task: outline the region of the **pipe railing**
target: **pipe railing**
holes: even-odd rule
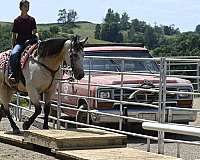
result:
[[[91,127],[107,130],[116,132],[129,135],[142,137],[147,139],[147,151],[150,151],[150,140],[158,140],[158,144],[162,145],[159,145],[158,152],[162,154],[164,153],[164,142],[173,142],[177,143],[177,155],[179,158],[180,154],[180,143],[199,145],[199,143],[193,142],[189,142],[177,140],[173,140],[167,139],[164,138],[164,134],[165,130],[159,130],[161,134],[160,133],[161,136],[157,138],[152,136],[140,135],[133,133],[122,131],[120,126],[120,130],[116,130],[97,126],[86,124],[81,123],[67,120],[63,120],[60,115],[60,113],[58,113],[57,117],[48,116],[50,117],[48,118],[52,118],[54,122],[57,121],[57,129],[61,128],[59,126],[59,122],[63,122],[81,125]],[[163,66],[161,62],[161,68],[160,81],[162,81],[162,84],[160,84],[160,89],[159,91],[154,89],[145,89],[137,88],[137,89],[145,91],[154,92],[158,92],[163,95],[159,99],[163,102],[159,104],[160,115],[160,119],[159,122],[164,122],[165,117],[165,109],[176,109],[173,107],[165,107],[166,98],[166,94],[170,93],[194,95],[200,95],[200,93],[188,92],[168,91],[165,90],[166,84],[166,76],[165,71],[166,73],[166,68],[164,67],[162,71]],[[57,112],[61,112],[61,108],[67,108],[69,109],[78,110],[83,112],[87,112],[89,114],[93,113],[98,114],[103,114],[103,115],[116,117],[120,119],[128,119],[137,120],[144,123],[152,123],[152,121],[148,120],[138,119],[140,118],[127,117],[120,114],[121,115],[117,115],[106,113],[96,112],[92,110],[85,110],[67,107],[62,106],[61,101],[58,101],[58,105],[57,108],[60,108]],[[22,113],[22,109],[24,109],[28,111],[35,112],[32,110],[30,110],[30,106],[29,104],[29,109],[25,109],[25,108],[19,106],[19,100],[17,100],[17,104],[10,104],[13,106],[19,109],[15,115],[15,116],[20,113]],[[155,60],[157,61],[161,59],[159,58],[131,58],[129,59],[136,60]],[[92,96],[76,96],[79,97],[98,100],[105,100],[105,99],[90,97]],[[122,104],[128,104],[130,103],[140,105],[139,103],[131,102],[127,102],[120,99],[119,103]],[[60,92],[59,93],[59,99],[61,99],[61,96],[73,96],[75,95],[64,94]],[[160,60],[164,62],[163,64],[165,65],[166,61],[171,60],[169,61],[173,61],[172,59],[168,58]],[[122,82],[120,86],[119,87],[121,90],[125,88],[130,88],[128,87],[124,87]],[[182,61],[186,62],[186,59],[177,59],[175,60]],[[121,72],[122,77],[121,79],[123,80],[123,75],[127,72]],[[21,98],[27,98],[24,96],[19,96],[19,95],[16,97]],[[193,109],[178,108],[179,110],[182,109],[188,110],[192,110]],[[192,60],[192,62],[200,62],[200,60]],[[121,57],[122,61],[128,58]],[[106,100],[112,102],[117,102],[114,100]],[[60,81],[59,84],[65,83],[64,81]],[[111,60],[112,58],[116,59],[116,57],[109,57]],[[150,105],[155,107],[158,108],[158,106],[154,105]],[[119,93],[122,97],[123,92]],[[108,57],[102,57],[104,60],[104,58],[108,59]],[[194,110],[196,111],[200,111],[200,110],[196,109]],[[89,87],[93,84],[89,84],[89,86],[87,87]],[[95,57],[93,58],[98,58],[99,60],[99,57]],[[135,73],[139,75],[141,73]],[[18,119],[20,119],[20,116],[18,116]],[[41,101],[41,103],[45,103],[43,102]],[[200,78],[199,75],[198,78]],[[108,87],[106,84],[105,87],[107,86]],[[146,106],[146,104],[143,105]]]

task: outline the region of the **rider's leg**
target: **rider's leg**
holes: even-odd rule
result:
[[[21,53],[24,49],[25,47],[25,45],[21,44],[16,44],[11,53],[10,60],[10,61],[12,76],[10,77],[15,78],[16,78],[19,72],[20,59]]]

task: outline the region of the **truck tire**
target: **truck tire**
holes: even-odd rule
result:
[[[87,124],[87,113],[85,112],[78,111],[76,117],[76,122],[84,123]],[[88,108],[87,104],[81,104],[79,108],[80,109],[85,110],[89,109]],[[86,126],[78,125],[77,124],[77,128],[83,128]],[[89,123],[90,125],[91,119],[90,117]]]

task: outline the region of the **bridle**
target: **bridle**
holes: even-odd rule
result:
[[[73,51],[74,50],[81,50],[85,47],[79,43],[77,43],[74,39],[72,42],[71,40],[70,49],[70,53],[69,51],[70,55],[70,64],[72,65],[70,65],[72,69],[72,77],[74,73],[74,63],[75,65],[74,60],[74,55],[76,55],[78,54]]]
[[[47,88],[46,90],[48,90],[51,86],[55,78],[56,73],[59,71],[60,67],[60,66],[55,70],[50,69],[49,67],[42,63],[32,57],[33,60],[37,63],[43,67],[48,71],[52,74],[51,75],[52,79],[50,84]]]
[[[75,77],[74,76],[74,63],[75,65],[74,60],[74,55],[76,55],[76,53],[72,50],[78,50],[83,49],[83,47],[85,47],[80,44],[76,42],[78,41],[73,40],[72,42],[71,40],[69,52],[70,56],[70,65],[72,69],[72,76],[71,78]],[[54,80],[55,80],[55,76],[58,71],[59,71],[60,67],[60,66],[55,70],[50,69],[49,67],[44,64],[33,58],[34,61],[45,68],[45,69],[51,73],[51,75],[52,79],[50,84],[47,88],[46,90],[48,90],[51,86]]]
[[[50,84],[47,88],[46,90],[48,90],[51,86],[55,78],[56,73],[60,70],[60,66],[55,70],[50,69],[49,67],[37,60],[32,57],[33,60],[37,63],[43,67],[48,71],[52,74],[51,75],[52,79]],[[73,49],[72,40],[70,46],[69,52],[70,50],[69,54],[70,52],[70,60],[72,71],[73,74],[73,66],[74,68],[73,58],[72,53],[73,55]]]

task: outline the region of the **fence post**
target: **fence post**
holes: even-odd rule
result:
[[[121,81],[120,96],[120,114],[122,117],[123,113],[123,105],[121,101],[123,101],[123,87],[122,89],[123,85],[124,77],[124,72],[123,74],[124,70],[124,60],[122,60],[121,64],[122,62],[121,69]],[[122,127],[123,123],[123,119],[121,117],[119,120],[119,130],[120,130],[124,129],[122,128],[123,126]]]
[[[58,94],[57,109],[57,129],[60,129],[61,125],[61,123],[59,119],[61,118],[61,107],[60,109],[61,103],[61,98],[62,84],[61,80],[60,81],[59,79],[58,86]],[[63,76],[62,71],[62,69],[59,70],[59,75],[60,79],[63,79],[62,78],[62,74]]]
[[[94,59],[89,59],[89,71],[88,84],[88,97],[92,96],[91,95],[90,93],[91,83],[91,70],[92,70],[94,69],[90,67],[92,67],[92,61],[94,61]],[[90,114],[91,113],[87,112],[87,124],[91,123],[90,122]],[[87,110],[90,111],[90,104],[92,103],[88,103],[88,107]],[[88,102],[91,102],[91,100],[92,99],[88,98]]]
[[[161,56],[160,67],[160,75],[159,92],[159,123],[165,123],[165,112],[166,96],[166,71],[167,67],[166,62],[166,58],[162,57]],[[164,154],[164,142],[165,132],[163,131],[158,131],[158,154]]]
[[[149,138],[147,138],[147,152],[150,152],[150,147],[151,139]]]
[[[128,119],[123,119],[123,131],[127,131],[128,129]],[[127,118],[128,114],[128,108],[127,107],[123,107],[123,116],[126,116]]]
[[[13,107],[14,109],[16,120],[20,120],[19,121],[21,120],[19,113],[20,108],[19,110],[20,100],[19,93],[17,91],[17,100],[16,101],[17,107]]]
[[[180,143],[177,143],[177,158],[180,158]]]
[[[200,82],[199,78],[200,74],[200,61],[198,61],[197,64],[197,90],[199,94],[200,90],[200,86],[199,82]]]

